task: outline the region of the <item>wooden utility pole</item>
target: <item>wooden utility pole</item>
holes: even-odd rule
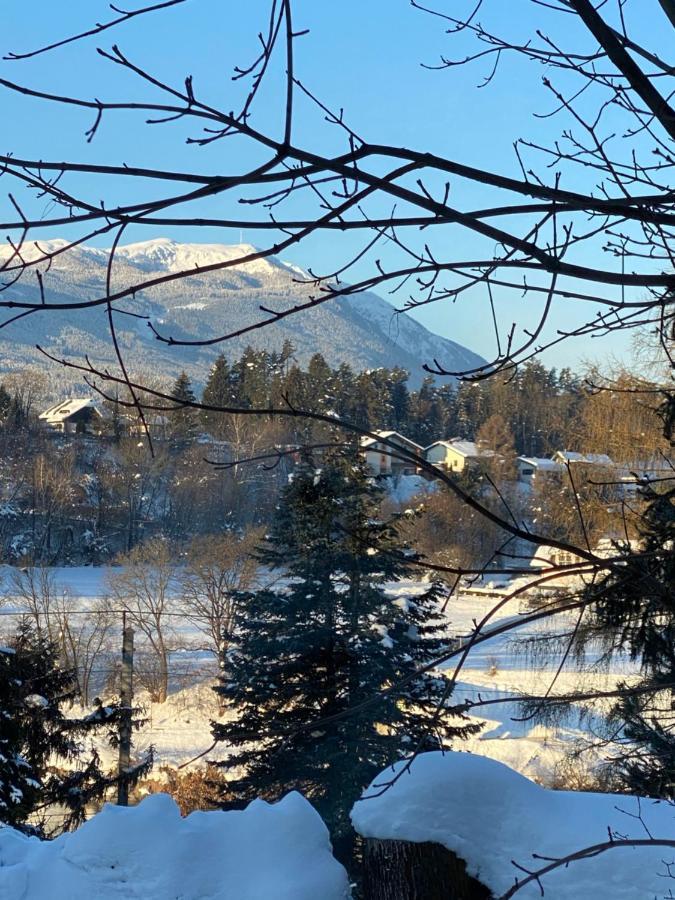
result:
[[[127,775],[130,765],[132,729],[133,675],[133,645],[134,633],[132,627],[127,627],[126,612],[123,613],[122,667],[121,671],[120,704],[122,708],[122,715],[119,728],[118,794],[118,805],[128,806],[129,783]]]

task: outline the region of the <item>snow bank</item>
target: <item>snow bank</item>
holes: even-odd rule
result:
[[[351,812],[355,829],[365,837],[441,843],[467,862],[467,871],[499,896],[512,886],[516,876],[522,876],[512,861],[531,869],[540,869],[547,861],[533,858],[533,854],[553,859],[608,840],[608,830],[616,837],[647,839],[647,828],[654,838],[675,839],[675,808],[671,804],[622,795],[560,792],[544,789],[496,761],[466,753],[433,753],[421,754],[395,784],[377,798],[377,786],[387,782],[403,763],[385,771],[373,782]],[[661,847],[615,848],[590,859],[577,861],[549,873],[542,880],[545,896],[562,900],[652,900],[667,894],[675,885],[668,877],[666,863],[675,862],[675,849]],[[520,900],[542,896],[535,881],[525,886],[515,896]]]
[[[10,828],[0,829],[0,897],[7,900],[120,900],[134,897],[144,900],[204,900],[345,900],[349,895],[347,873],[332,856],[328,832],[317,812],[300,794],[293,792],[274,805],[257,799],[241,812],[196,812],[182,819],[174,800],[162,793],[145,798],[138,807],[124,808],[109,805],[74,832],[47,843],[23,835]]]

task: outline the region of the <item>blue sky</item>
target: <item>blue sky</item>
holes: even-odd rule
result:
[[[477,88],[489,66],[479,63],[446,71],[429,71],[420,64],[437,62],[440,53],[459,55],[440,20],[412,8],[407,0],[343,0],[339,3],[295,0],[294,24],[311,32],[296,42],[296,72],[330,108],[343,107],[348,123],[367,140],[431,150],[461,161],[508,174],[518,174],[512,144],[518,135],[550,144],[568,122],[533,117],[552,108],[541,82],[543,67],[513,58],[506,60],[493,84]],[[234,65],[247,63],[256,51],[257,31],[263,28],[269,3],[257,0],[244,3],[221,0],[189,0],[184,5],[138,19],[92,39],[31,60],[0,63],[0,75],[40,89],[108,99],[127,99],[149,95],[129,74],[97,57],[96,48],[117,42],[129,56],[160,77],[178,84],[190,73],[200,96],[228,110],[236,107],[244,85],[230,80]],[[174,167],[192,166],[206,171],[236,171],[258,161],[250,147],[237,140],[203,149],[185,146],[183,125],[138,129],[141,119],[133,116],[106,117],[92,146],[83,139],[92,116],[2,94],[3,120],[13,125],[3,133],[2,150],[33,157]],[[96,0],[70,0],[69,4],[41,3],[39,11],[17,0],[3,0],[1,51],[24,51],[111,17],[106,4]],[[494,348],[484,297],[474,293],[465,304],[431,306],[415,313],[427,326],[487,356]],[[534,27],[557,27],[556,36],[576,41],[568,25],[541,8],[526,0],[491,2],[489,24],[518,38],[532,33]],[[362,244],[354,237],[337,240],[324,232],[284,256],[294,263],[320,271],[331,270]],[[580,340],[548,352],[543,359],[550,365],[578,367],[584,359],[627,354],[628,339],[612,337],[601,341]],[[312,105],[299,99],[296,142],[318,149],[337,147],[335,129],[328,128]],[[279,134],[280,63],[257,107],[255,125]],[[497,304],[500,323],[530,327],[540,309],[535,301],[499,295]],[[139,240],[167,234],[179,240],[238,242],[238,230],[141,230],[128,237]],[[475,255],[471,235],[448,230],[436,245],[458,254]],[[474,186],[453,182],[452,194],[461,208],[480,207],[486,198]],[[551,323],[555,328],[581,321],[580,313],[559,305]],[[584,262],[605,267],[619,266],[595,245],[584,252]],[[83,176],[68,183],[95,198],[99,185]],[[658,19],[636,21],[634,25],[658,42]],[[364,276],[373,268],[364,264],[350,272],[350,281]],[[243,234],[244,240],[260,245],[266,237],[260,232]],[[121,200],[135,200],[140,186],[131,183]],[[458,5],[441,0],[438,7],[449,9]],[[6,212],[6,200],[0,197],[0,212]],[[204,210],[216,215],[218,204]]]

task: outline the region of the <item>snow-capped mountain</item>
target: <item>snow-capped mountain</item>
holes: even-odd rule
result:
[[[436,359],[449,369],[460,370],[481,363],[480,357],[459,344],[434,334],[407,314],[397,314],[389,303],[370,292],[333,300],[227,342],[206,347],[168,345],[156,339],[145,318],[116,314],[118,335],[129,369],[173,377],[184,368],[196,384],[203,383],[216,356],[221,352],[236,359],[248,343],[256,348],[279,349],[286,338],[294,344],[298,361],[305,364],[314,352],[321,352],[333,366],[347,361],[354,369],[400,366],[410,371],[413,386],[423,378],[422,364]],[[139,290],[134,297],[116,304],[116,309],[146,315],[158,331],[167,338],[192,341],[213,338],[251,325],[268,316],[260,307],[280,311],[306,301],[317,289],[303,282],[310,277],[297,266],[270,258],[253,259],[233,267],[206,272]],[[11,369],[28,363],[46,365],[35,347],[36,343],[57,356],[81,359],[86,352],[94,362],[114,366],[104,306],[83,310],[49,311],[28,316],[0,331],[0,369]],[[247,244],[185,244],[162,238],[117,247],[112,274],[113,291],[172,273],[190,271],[253,255],[256,248]],[[109,250],[84,245],[67,250],[67,241],[56,239],[21,248],[24,260],[34,259],[39,251],[55,253],[51,267],[43,273],[45,296],[53,303],[104,297]],[[3,300],[39,299],[39,287],[31,272],[2,294]],[[11,255],[11,248],[1,248],[0,260]]]

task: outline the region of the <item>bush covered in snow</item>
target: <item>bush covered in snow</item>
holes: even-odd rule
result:
[[[5,900],[118,900],[134,896],[146,900],[204,900],[332,900],[345,900],[350,894],[345,870],[333,859],[327,829],[316,812],[300,794],[292,793],[275,805],[257,799],[241,812],[196,812],[182,819],[175,803],[167,795],[157,794],[130,808],[108,806],[77,830],[47,843],[9,828],[0,829],[0,896]]]
[[[559,900],[644,900],[675,895],[674,847],[621,845],[621,840],[675,839],[675,808],[671,804],[627,795],[552,791],[541,787],[496,761],[466,753],[431,752],[420,755],[386,791],[381,789],[399,773],[404,763],[398,763],[375,779],[351,812],[355,829],[364,837],[442,844],[467,862],[467,871],[500,897],[526,874],[513,863],[533,871],[574,852],[613,840],[617,845],[589,858],[576,860],[541,877],[545,896]],[[542,896],[539,883],[532,881],[514,895],[520,900]]]

